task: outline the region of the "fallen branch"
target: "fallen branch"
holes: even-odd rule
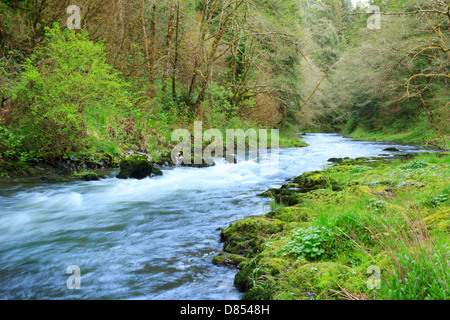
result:
[[[321,84],[327,76],[332,70],[342,59],[342,58],[334,64],[327,72],[322,78],[316,86],[314,90],[313,90],[309,96],[303,103],[300,108],[300,109],[310,100],[317,90]]]

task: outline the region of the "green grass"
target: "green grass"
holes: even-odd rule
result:
[[[282,148],[292,148],[305,147],[309,145],[305,142],[301,140],[300,141],[301,137],[299,134],[294,133],[290,133],[280,132],[279,139],[279,147]],[[268,146],[270,146],[270,141],[268,141]]]
[[[449,148],[449,135],[444,133],[439,133],[429,127],[429,124],[420,122],[415,127],[404,131],[399,131],[392,128],[381,131],[375,131],[369,132],[359,127],[352,132],[345,135],[352,137],[354,140],[376,141],[392,141],[400,144],[417,145],[427,145],[432,148],[438,146],[445,149]]]

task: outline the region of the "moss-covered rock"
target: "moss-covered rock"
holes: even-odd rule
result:
[[[293,183],[296,184],[299,189],[299,192],[305,193],[313,190],[330,188],[334,191],[342,189],[340,186],[333,178],[325,176],[323,172],[319,171],[314,171],[312,172],[307,172],[297,177],[293,181]]]
[[[220,266],[229,266],[239,268],[243,263],[248,261],[248,259],[240,255],[223,252],[217,255],[212,259],[212,263],[215,265]]]
[[[271,211],[266,215],[271,218],[275,218],[289,223],[292,222],[306,222],[310,220],[312,213],[312,209],[304,207],[300,205],[295,205],[293,206],[283,207],[275,211]]]
[[[309,193],[315,190],[325,189],[329,189],[333,191],[337,191],[342,190],[342,185],[332,178],[324,175],[324,172],[316,171],[312,172],[307,172],[295,178],[292,182],[285,184],[280,188],[272,188],[258,195],[259,196],[272,198],[278,203],[287,206],[293,206],[299,204],[301,204],[304,198],[301,194]]]
[[[100,180],[100,178],[104,178],[103,176],[99,176],[96,172],[73,172],[70,178],[71,180],[94,181]]]
[[[155,176],[159,176],[163,175],[163,172],[158,168],[153,166],[152,169],[152,174],[150,175],[154,176],[153,175]]]
[[[95,156],[97,160],[101,165],[102,167],[111,168],[116,168],[120,166],[120,158],[115,156],[112,154],[108,152],[102,152],[100,153],[95,153]]]
[[[285,188],[281,187],[283,188],[278,189],[272,193],[273,197],[273,198],[276,202],[285,206],[293,206],[301,203],[302,202],[302,198],[300,196],[301,192],[297,189],[289,189]]]
[[[263,217],[252,217],[230,224],[230,226],[221,232],[221,241],[224,242],[224,251],[236,254],[254,254],[260,251],[259,246],[264,243],[264,239],[283,230],[285,223],[277,219],[271,219]]]
[[[410,162],[409,155],[403,158],[388,157],[392,161],[368,158],[346,159],[329,167],[322,172],[317,171],[303,174],[279,188],[266,191],[262,196],[268,196],[283,204],[274,206],[265,218],[253,218],[237,222],[224,231],[222,235],[226,250],[242,253],[250,260],[242,262],[234,280],[237,289],[244,292],[242,299],[258,300],[263,299],[351,299],[383,298],[385,293],[381,290],[372,290],[367,287],[369,277],[373,274],[373,266],[379,267],[382,281],[387,285],[394,273],[395,266],[392,260],[392,253],[385,251],[384,237],[396,237],[396,224],[391,225],[388,233],[374,235],[370,230],[379,228],[377,217],[389,217],[398,213],[400,209],[409,212],[420,207],[420,215],[428,227],[440,232],[450,232],[450,212],[448,208],[448,164],[431,156],[427,167],[412,170],[403,164]],[[321,226],[330,227],[333,246],[329,254],[313,262],[281,250],[292,241],[292,230]],[[433,188],[439,188],[439,195],[430,199],[421,195],[425,192],[436,193]],[[268,218],[278,222],[273,225],[263,220]],[[281,222],[280,228],[272,228]],[[367,219],[371,215],[374,219]]]
[[[253,281],[256,268],[256,263],[254,260],[250,260],[252,261],[242,263],[241,266],[240,271],[235,275],[234,282],[235,287],[241,292],[245,292],[249,290],[253,285]]]
[[[152,164],[148,161],[147,157],[139,155],[134,155],[124,160],[123,159],[120,165],[120,172],[117,176],[117,178],[122,179],[134,178],[135,179],[144,179],[144,178],[156,175],[163,175],[160,169],[154,168]]]
[[[382,150],[385,151],[394,152],[398,152],[401,151],[396,148],[394,147],[389,147]]]
[[[277,276],[286,271],[290,265],[290,262],[286,259],[278,257],[262,257],[258,262],[258,267],[260,267],[266,269],[268,273],[266,274],[273,276]]]
[[[172,157],[171,150],[167,150],[160,152],[156,157],[155,162],[157,165],[164,166],[171,166],[175,165],[172,159]]]

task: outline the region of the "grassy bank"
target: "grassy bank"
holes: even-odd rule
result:
[[[450,148],[449,142],[450,140],[450,136],[448,130],[443,126],[439,131],[431,128],[429,122],[424,120],[422,121],[418,121],[415,126],[402,130],[398,130],[397,128],[389,127],[382,129],[369,131],[359,127],[351,132],[344,130],[343,134],[356,140],[373,141],[391,141],[399,144],[427,146],[436,149],[446,149]]]
[[[264,217],[254,217],[235,222],[221,232],[225,252],[217,256],[213,262],[219,265],[237,266],[239,270],[235,278],[236,287],[244,293],[243,299],[413,299],[450,299],[449,247],[450,217],[450,155],[446,153],[429,154],[425,153],[397,158],[393,160],[348,159],[320,171],[306,173],[294,179],[278,189],[271,189],[261,195],[274,198],[269,211]]]

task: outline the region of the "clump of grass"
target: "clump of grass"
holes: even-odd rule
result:
[[[382,287],[384,295],[390,300],[421,300],[428,299],[433,300],[450,299],[450,251],[445,240],[431,235],[420,215],[420,210],[413,208],[405,210],[401,209],[385,213],[385,219],[382,224],[373,229],[374,233],[374,238],[378,240],[377,245],[385,251],[393,267],[394,271],[387,280]],[[394,233],[387,233],[386,230],[394,230]]]
[[[405,246],[398,248],[399,252],[393,257],[396,267],[396,271],[386,285],[384,289],[389,300],[448,300],[450,297],[450,273],[449,269],[450,265],[449,260],[450,256],[450,252],[447,244],[430,241],[429,243],[417,245],[415,247]]]

